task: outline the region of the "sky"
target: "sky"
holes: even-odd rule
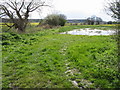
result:
[[[47,16],[49,14],[55,13],[59,14],[63,14],[67,16],[67,19],[85,19],[93,15],[98,16],[96,17],[100,17],[105,21],[113,21],[113,20],[110,16],[106,14],[105,9],[104,11],[106,1],[104,0],[53,0],[51,1],[52,7],[50,8],[44,8],[42,11],[42,15],[40,12],[40,15],[34,14],[31,15],[32,18],[34,16],[36,18],[43,18]]]

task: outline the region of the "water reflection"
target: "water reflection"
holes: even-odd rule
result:
[[[85,29],[76,29],[71,31],[63,32],[60,34],[65,34],[78,35],[91,35],[89,36],[96,35],[111,35],[115,34],[115,30],[103,30],[93,29],[87,28]]]

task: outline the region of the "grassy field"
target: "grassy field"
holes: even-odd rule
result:
[[[106,25],[108,26],[102,25],[91,26],[89,25],[85,25],[81,26],[66,26],[54,29],[49,29],[43,30],[38,27],[33,26],[28,28],[26,33],[19,34],[14,32],[3,32],[2,35],[2,62],[3,74],[2,72],[3,78],[2,82],[3,84],[3,88],[118,88],[120,85],[119,81],[120,75],[118,72],[116,46],[117,48],[116,42],[113,36],[93,36],[71,35],[62,35],[58,33],[62,32],[67,31],[74,29],[81,28],[94,28],[108,30],[106,29],[111,29],[115,28],[112,26]],[[75,84],[72,82],[77,82],[77,85],[73,85]],[[3,27],[3,31],[7,28]]]

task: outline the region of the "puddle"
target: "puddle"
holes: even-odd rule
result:
[[[114,35],[115,34],[115,30],[105,30],[93,29],[93,30],[89,28],[84,28],[86,29],[77,29],[70,31],[59,33],[61,34],[65,34],[78,35],[91,35],[89,36],[98,35]]]

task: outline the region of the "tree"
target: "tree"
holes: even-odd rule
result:
[[[64,26],[66,22],[66,18],[67,19],[65,15],[61,14],[60,13],[59,18],[60,22],[59,23],[60,26]]]
[[[7,26],[11,28],[14,27],[20,31],[24,32],[28,22],[28,18],[30,13],[35,11],[35,10],[39,9],[44,6],[49,6],[45,4],[47,3],[46,2],[42,0],[3,0],[2,2],[1,0],[0,7],[0,17],[5,17],[10,19],[10,20],[13,24],[14,25],[9,25],[6,23]]]
[[[66,16],[62,14],[53,14],[49,15],[46,17],[45,18],[42,23],[42,24],[46,24],[54,26],[64,26],[66,22]]]
[[[87,21],[88,25],[100,24],[101,21],[102,23],[102,19],[100,17],[94,16],[90,16],[92,17],[87,18]]]
[[[109,1],[105,9],[106,9],[107,14],[109,15],[116,20],[117,20],[117,23],[120,24],[120,0],[111,0],[113,1]],[[118,43],[119,42],[120,42],[120,29],[119,31],[120,27],[118,24],[118,28],[117,32],[119,39]],[[119,43],[119,44],[120,44],[120,43]]]
[[[117,22],[120,22],[119,19],[120,21],[120,0],[111,0],[113,1],[109,1],[108,4],[107,4],[105,9],[106,9],[107,14],[111,16],[113,18],[119,21]]]

